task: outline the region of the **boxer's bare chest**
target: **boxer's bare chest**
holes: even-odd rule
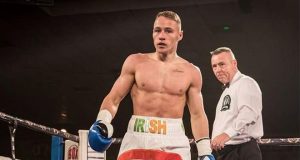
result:
[[[190,72],[186,64],[177,63],[167,64],[159,62],[146,62],[140,64],[136,67],[135,78],[136,84],[139,89],[149,92],[154,92],[172,94],[176,95],[177,94],[184,94],[187,90],[190,84],[191,80],[191,76],[189,72]]]

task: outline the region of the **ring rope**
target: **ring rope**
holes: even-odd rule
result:
[[[71,140],[75,142],[79,142],[79,137],[76,135],[61,131],[57,129],[38,124],[31,121],[22,119],[0,112],[0,118],[3,120],[8,122],[9,124],[15,126],[13,134],[14,133],[17,125],[20,125],[25,127],[29,129],[45,133],[52,135],[55,135],[67,139]],[[266,138],[262,139],[258,140],[259,145],[269,145],[288,146],[300,146],[300,138]],[[118,144],[122,142],[122,138],[113,138],[112,141],[113,144]],[[190,144],[191,143],[195,143],[194,139],[189,139]]]
[[[11,115],[6,114],[2,112],[0,112],[0,118],[3,120],[8,122],[9,124],[14,123],[14,124],[23,126],[29,129],[30,129],[41,132],[46,133],[51,135],[55,135],[61,137],[77,142],[79,142],[79,137],[75,135],[52,128],[42,125],[35,123],[31,121],[26,120],[11,116]]]

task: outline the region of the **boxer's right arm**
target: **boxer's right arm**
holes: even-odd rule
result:
[[[123,65],[122,70],[120,75],[114,84],[110,92],[104,99],[101,105],[100,110],[98,114],[96,122],[92,125],[89,131],[88,137],[89,143],[92,149],[96,151],[103,152],[108,149],[112,142],[113,126],[110,124],[118,109],[120,103],[123,98],[127,95],[131,88],[134,82],[134,65],[135,60],[134,56],[129,56],[126,60]]]
[[[115,82],[109,93],[103,100],[101,105],[100,110],[107,110],[111,113],[112,117],[113,118],[117,112],[119,105],[122,100],[129,92],[134,82],[135,78],[135,64],[137,60],[135,53],[134,55],[130,55],[125,61],[122,67],[121,73],[117,80]]]

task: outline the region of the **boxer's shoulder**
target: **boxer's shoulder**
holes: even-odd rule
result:
[[[125,63],[130,63],[128,64],[134,65],[145,62],[145,61],[149,61],[150,59],[149,55],[148,55],[144,53],[133,53],[135,54],[130,54],[126,59]]]

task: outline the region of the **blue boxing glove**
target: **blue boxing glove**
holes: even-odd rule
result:
[[[200,139],[196,141],[196,145],[198,152],[198,160],[215,160],[214,156],[210,153],[212,152],[210,144],[210,139],[208,138],[203,138],[201,139]]]
[[[91,148],[96,151],[101,152],[103,152],[107,150],[112,143],[112,137],[111,139],[113,132],[113,126],[108,122],[104,120],[101,120],[101,119],[105,119],[100,116],[100,118],[99,117],[99,115],[103,114],[103,111],[100,111],[97,119],[99,119],[90,127],[88,135],[88,140]],[[109,111],[105,110],[105,112],[107,112]],[[104,113],[106,114],[108,113]],[[106,119],[107,120],[107,117]]]

